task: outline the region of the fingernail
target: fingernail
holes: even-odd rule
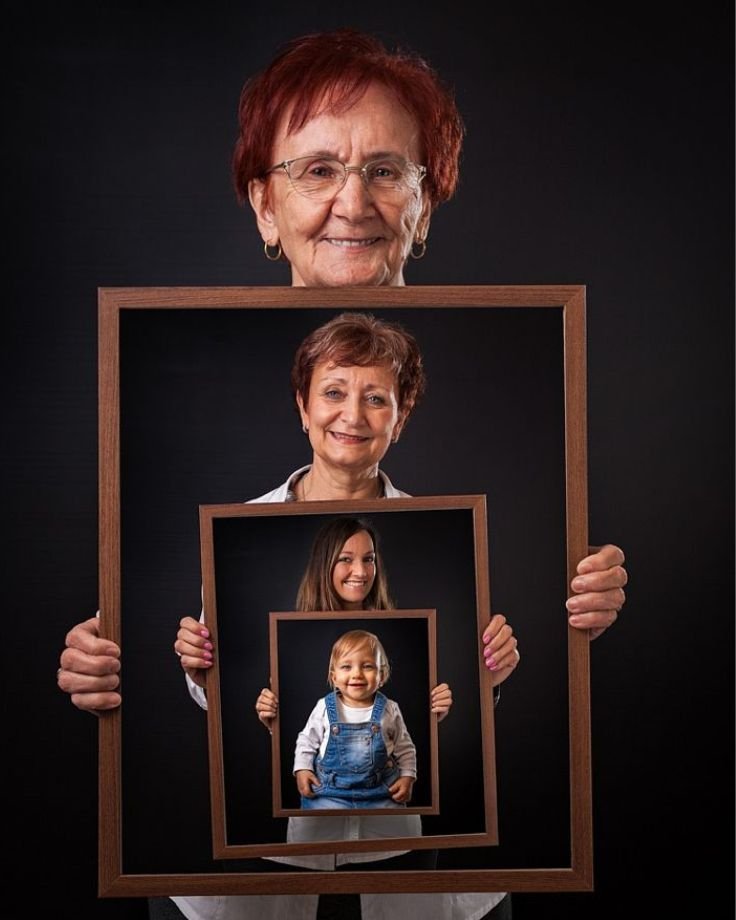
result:
[[[578,576],[572,580],[571,587],[575,590],[584,590],[587,586],[588,582],[586,578]]]
[[[204,648],[208,650],[212,650],[213,646],[212,643],[208,642],[206,642]]]
[[[579,574],[584,574],[588,573],[592,571],[592,567],[590,563],[584,562],[586,563],[581,563],[578,567]]]
[[[572,626],[576,626],[583,625],[582,617],[577,615],[569,616],[569,622]]]
[[[212,653],[209,651],[205,650],[203,654],[206,659],[212,659]]]
[[[210,634],[208,629],[203,627],[200,631],[200,635],[205,638],[209,638]]]
[[[489,669],[493,670],[497,667],[497,663],[495,659],[491,657],[486,659],[486,663]]]
[[[569,611],[577,611],[580,607],[580,603],[579,599],[575,598],[571,598],[566,601],[566,606]]]

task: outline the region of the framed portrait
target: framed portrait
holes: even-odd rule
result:
[[[173,646],[182,617],[198,618],[207,607],[200,541],[200,507],[248,504],[283,484],[312,457],[288,384],[294,353],[306,335],[339,313],[357,310],[401,325],[416,337],[429,381],[423,398],[380,464],[382,473],[413,502],[432,497],[483,496],[486,509],[487,571],[494,598],[487,612],[506,616],[520,645],[521,663],[502,685],[492,718],[496,843],[437,846],[436,870],[370,873],[384,891],[503,891],[590,890],[593,876],[590,746],[589,637],[568,627],[565,603],[577,562],[588,553],[584,286],[496,286],[323,289],[267,287],[109,288],[99,291],[100,633],[121,644],[123,707],[100,717],[99,891],[101,895],[252,894],[365,890],[366,873],[356,869],[298,871],[281,855],[280,871],[264,871],[266,858],[214,856],[215,817],[211,796],[209,701],[187,684]],[[241,670],[228,659],[229,640],[218,637],[213,654],[222,681],[241,681],[242,695],[221,718],[231,735],[248,738],[247,773],[227,787],[228,843],[284,846],[291,816],[273,816],[272,739],[255,717],[255,700],[269,682],[268,613],[295,611],[294,580],[280,575],[286,554],[269,569],[252,565],[253,540],[240,561],[272,586],[255,641],[262,664]],[[480,716],[469,711],[473,691],[438,726],[439,813],[408,816],[421,822],[422,836],[473,837],[484,828],[487,793],[469,804],[464,780],[448,783],[450,758],[478,789]],[[478,682],[474,704],[480,707],[481,646],[455,653],[443,625],[443,599],[416,580],[410,593],[393,586],[411,545],[405,541],[388,560],[397,609],[437,610],[437,679],[460,689],[471,673]],[[261,790],[269,832],[255,840],[228,824],[250,808],[243,798],[251,784]],[[309,521],[317,503],[294,502],[295,511],[270,516],[282,533]],[[248,529],[269,515],[233,516],[232,527]],[[296,858],[339,858],[334,850]],[[453,511],[439,508],[435,514],[449,521]]]
[[[390,715],[390,747],[382,740],[389,771],[389,783],[393,784],[402,763],[394,753],[396,738],[400,741],[401,757],[419,772],[402,774],[413,779],[410,798],[401,804],[406,814],[439,814],[439,778],[437,743],[438,716],[432,713],[430,695],[437,682],[436,610],[409,610],[367,611],[271,612],[269,616],[270,635],[271,687],[280,703],[272,730],[273,816],[278,817],[304,817],[303,796],[294,781],[297,764],[295,758],[302,736],[302,758],[313,757],[308,769],[315,770],[315,760],[320,758],[322,773],[326,773],[325,756],[332,760],[330,795],[325,795],[323,782],[318,796],[312,784],[309,815],[350,816],[369,814],[396,815],[396,801],[381,790],[381,783],[364,786],[365,780],[379,779],[371,743],[375,731],[354,733],[366,747],[370,765],[367,769],[360,758],[355,757],[348,773],[341,772],[342,760],[350,761],[351,749],[357,745],[349,734],[347,743],[327,753],[331,724],[334,741],[340,734],[340,711],[337,705],[331,720],[326,698],[334,692],[336,705],[341,702],[338,681],[341,668],[352,680],[351,664],[339,660],[340,649],[344,646],[346,658],[353,652],[363,656],[364,650],[355,643],[368,640],[367,650],[379,652],[367,667],[380,675],[379,691],[385,698],[383,709],[392,702],[386,695],[386,681],[392,676],[392,694],[402,701]],[[304,665],[318,660],[329,648],[327,691],[324,662],[310,682],[318,699],[305,723],[302,691],[306,675],[312,671]],[[360,676],[357,682],[347,686],[362,696],[368,683]],[[368,725],[377,718],[372,712],[358,712]],[[314,733],[326,729],[321,738]]]
[[[485,500],[483,496],[430,496],[353,502],[305,502],[203,506],[200,513],[205,620],[219,657],[208,677],[208,712],[214,856],[221,858],[345,852],[362,852],[492,845],[498,843],[491,676],[479,653],[479,639],[490,616]],[[348,795],[324,796],[331,809],[302,810],[294,781],[295,744],[316,704],[325,699],[332,645],[353,627],[379,635],[391,669],[384,695],[395,699],[415,745],[418,777],[413,801],[401,807],[402,815],[429,815],[420,822],[389,819],[385,801],[376,809],[348,800]],[[376,570],[388,595],[400,605],[413,605],[416,599],[433,599],[432,609],[361,611],[271,612],[272,602],[298,598],[313,558],[321,558],[334,533],[371,533]],[[278,698],[278,717],[272,729],[271,786],[243,781],[255,751],[263,749],[264,728],[255,716],[254,674],[267,683]],[[430,693],[440,679],[450,684],[453,695],[452,714],[463,740],[462,748],[437,749],[442,727],[431,712]],[[383,814],[375,835],[350,839],[346,813],[355,816]],[[333,765],[331,786],[345,785],[348,777]],[[436,805],[446,795],[452,806],[445,812]],[[396,731],[384,725],[382,735]]]

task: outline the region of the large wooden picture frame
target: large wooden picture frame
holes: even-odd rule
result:
[[[485,496],[429,496],[354,502],[246,503],[203,506],[200,510],[204,613],[215,647],[222,650],[207,680],[213,851],[216,858],[465,847],[495,845],[498,840],[491,675],[477,652],[479,638],[491,615]],[[443,758],[447,794],[453,805],[443,819],[426,822],[421,836],[389,836],[384,829],[379,839],[325,839],[321,833],[315,842],[286,842],[284,824],[269,821],[268,794],[271,790],[280,816],[296,818],[300,810],[281,808],[282,781],[280,748],[293,743],[317,697],[324,695],[327,660],[312,660],[349,627],[351,616],[365,628],[376,619],[402,655],[397,678],[402,708],[423,741],[419,804],[405,808],[408,814],[438,815],[437,718],[429,712],[429,691],[437,684],[438,672],[451,671],[453,658],[473,664],[453,678],[453,720],[464,741],[467,763],[460,764],[450,749]],[[364,519],[380,538],[379,565],[387,571],[393,595],[400,598],[430,597],[439,610],[270,614],[270,630],[267,621],[270,600],[285,585],[284,597],[295,594],[314,536],[320,527],[344,516]],[[254,716],[247,688],[251,672],[269,675],[266,653],[270,651],[270,686],[280,700],[279,720],[272,728],[272,790],[244,782],[248,763],[263,731]],[[324,626],[293,631],[291,667],[280,682],[275,628],[297,618]],[[316,650],[310,634],[318,631],[323,640]],[[305,699],[289,702],[309,686]],[[273,585],[273,572],[278,571],[279,586]],[[409,681],[401,685],[402,666]],[[286,734],[282,737],[280,721],[283,715]],[[435,620],[440,638],[435,640]]]
[[[279,893],[376,890],[389,891],[579,891],[593,888],[590,750],[589,637],[568,627],[564,600],[578,560],[588,553],[585,358],[585,288],[553,286],[453,286],[363,289],[231,288],[124,288],[99,291],[100,634],[121,643],[123,707],[100,717],[100,816],[99,891],[102,896]],[[507,616],[521,645],[522,663],[503,686],[495,717],[499,836],[498,846],[440,849],[436,871],[246,872],[212,860],[207,739],[204,716],[188,698],[173,645],[179,620],[202,609],[197,511],[201,505],[245,501],[272,489],[309,456],[286,385],[293,351],[307,332],[343,310],[365,311],[406,324],[420,342],[429,377],[427,396],[382,464],[395,483],[413,495],[487,495],[493,606]],[[450,715],[443,725],[443,745],[463,747]],[[263,756],[254,756],[254,769],[269,771],[269,737],[262,731]],[[266,675],[250,687],[257,693]]]

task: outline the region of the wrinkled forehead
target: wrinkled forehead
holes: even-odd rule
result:
[[[279,156],[283,145],[309,148],[309,152],[334,152],[349,139],[359,139],[380,154],[392,152],[411,158],[419,157],[419,128],[414,114],[408,110],[392,89],[379,83],[373,82],[366,85],[336,84],[310,91],[298,96],[286,105],[278,121],[274,137],[274,155]]]
[[[311,380],[317,382],[327,379],[364,386],[382,386],[388,389],[398,389],[398,377],[397,370],[390,361],[378,361],[374,355],[366,354],[356,346],[346,343],[343,347],[337,346],[330,351],[334,352],[329,357],[318,360],[312,370]],[[339,349],[343,354],[334,354]]]
[[[380,81],[372,80],[367,83],[354,79],[332,80],[317,86],[312,86],[297,95],[286,105],[281,125],[285,134],[291,134],[300,130],[310,121],[324,115],[339,117],[344,115],[361,103],[366,97],[382,97],[394,108],[399,107],[410,115],[395,92]]]

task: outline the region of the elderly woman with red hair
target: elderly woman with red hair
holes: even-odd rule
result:
[[[240,132],[233,159],[234,184],[239,198],[252,206],[267,258],[288,263],[293,286],[403,285],[407,260],[425,255],[433,210],[452,196],[457,182],[463,125],[451,93],[424,60],[409,52],[388,50],[376,39],[351,29],[302,37],[289,43],[265,70],[246,82],[240,99]],[[354,314],[335,318],[308,337],[297,352],[292,379],[295,399],[312,452],[312,463],[295,471],[283,484],[255,501],[339,500],[402,496],[378,466],[391,445],[399,438],[424,386],[420,355],[413,338],[400,327]],[[119,648],[99,636],[95,617],[69,631],[57,681],[79,708],[95,711],[118,706]],[[580,561],[568,605],[571,625],[597,635],[613,623],[624,600],[625,573],[621,550],[609,545]],[[472,920],[510,916],[509,897],[493,894],[363,895],[357,909],[365,920],[403,915]],[[197,919],[283,916],[307,919],[326,915],[330,900],[293,895],[264,898],[232,897],[178,898],[165,909]],[[194,697],[205,706],[205,677],[215,654],[205,624],[188,616],[182,620],[175,645]],[[484,633],[481,653],[496,686],[512,673],[519,659],[513,632],[502,616],[494,615]],[[420,854],[353,854],[362,867],[413,868]],[[442,684],[433,692],[432,709],[444,715],[452,704],[449,688]],[[267,692],[259,697],[259,716],[267,722],[276,709]],[[357,905],[341,902],[338,915],[346,918]],[[404,835],[421,834],[418,816],[405,816],[416,823]],[[348,858],[328,857],[333,868]]]

